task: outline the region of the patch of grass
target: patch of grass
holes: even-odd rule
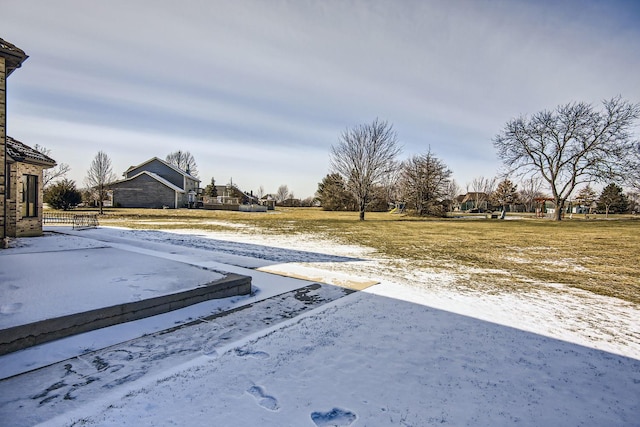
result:
[[[244,233],[259,232],[265,234],[316,234],[343,243],[372,247],[384,258],[406,260],[412,268],[428,268],[437,271],[454,271],[466,277],[473,286],[495,286],[502,289],[513,289],[539,282],[564,284],[603,295],[612,296],[640,304],[640,221],[630,218],[588,221],[581,218],[557,222],[540,219],[506,220],[460,219],[425,219],[386,213],[367,213],[366,222],[358,221],[357,212],[328,212],[311,208],[283,208],[267,213],[249,213],[199,210],[108,209],[100,220],[101,224],[135,228],[170,229],[233,230]]]

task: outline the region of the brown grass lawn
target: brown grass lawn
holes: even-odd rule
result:
[[[386,213],[368,213],[364,222],[358,221],[358,214],[353,212],[325,212],[319,209],[283,208],[269,213],[248,213],[200,210],[167,210],[109,209],[100,220],[101,225],[114,225],[135,228],[187,228],[207,230],[231,230],[223,224],[229,222],[249,225],[248,230],[279,234],[315,233],[342,243],[363,245],[374,248],[380,256],[390,259],[406,260],[412,266],[443,271],[467,272],[478,283],[488,288],[516,289],[520,286],[534,286],[538,282],[565,284],[600,294],[616,297],[640,304],[640,220],[626,218],[587,220],[581,217],[557,222],[543,219],[499,220],[471,219],[422,219]]]

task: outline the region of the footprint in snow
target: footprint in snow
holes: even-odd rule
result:
[[[356,414],[350,411],[338,408],[334,408],[328,412],[311,412],[311,418],[317,427],[349,427],[357,418]]]
[[[8,315],[9,314],[13,314],[19,312],[23,304],[21,303],[10,303],[8,304],[4,304],[0,305],[0,314],[4,314]]]
[[[273,411],[277,411],[279,408],[278,402],[276,398],[272,396],[266,395],[262,387],[258,386],[251,386],[247,391],[247,393],[254,397],[258,405],[268,410]]]
[[[242,357],[249,357],[259,359],[266,359],[270,357],[271,356],[267,353],[262,351],[253,351],[240,349],[236,349],[235,352],[237,356]]]

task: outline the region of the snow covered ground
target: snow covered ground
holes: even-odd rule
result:
[[[490,292],[459,285],[460,272],[445,274],[402,267],[402,260],[383,260],[368,248],[339,245],[316,236],[267,236],[254,233],[164,232],[104,228],[74,233],[111,247],[230,272],[251,273],[258,294],[229,303],[227,308],[253,305],[224,317],[207,320],[204,314],[177,314],[179,327],[165,334],[157,324],[148,327],[157,335],[138,338],[68,360],[37,371],[0,381],[0,425],[131,425],[319,426],[532,425],[640,426],[640,309],[635,305],[550,283],[512,292]],[[339,285],[352,284],[364,291],[349,293],[331,286],[295,291],[311,283],[268,274],[265,270]],[[20,365],[8,355],[0,358],[0,365]],[[200,309],[214,314],[220,306]],[[187,320],[202,317],[194,326]]]

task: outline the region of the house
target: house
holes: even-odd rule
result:
[[[275,209],[276,201],[275,196],[274,196],[270,194],[266,194],[261,198],[259,200],[259,204],[263,206],[266,206],[268,210],[273,210]]]
[[[28,58],[24,51],[12,44],[0,38],[0,243],[3,248],[6,244],[5,238],[9,236],[8,231],[8,220],[9,204],[7,180],[9,172],[6,144],[6,101],[7,79],[16,69],[21,67],[22,63]]]
[[[5,177],[6,223],[6,236],[13,237],[19,237],[38,236],[42,234],[43,193],[42,189],[43,175],[43,170],[55,166],[56,162],[49,157],[7,135],[6,140],[6,160],[7,164]]]
[[[200,180],[192,175],[188,171],[184,171],[158,158],[154,157],[136,166],[131,166],[124,174],[124,179],[110,184],[110,189],[113,193],[113,205],[119,207],[144,208],[161,208],[165,207],[172,208],[191,207],[195,206],[199,189]]]
[[[216,185],[216,196],[204,195],[202,199],[202,205],[205,209],[220,210],[237,210],[249,212],[260,212],[267,211],[262,209],[258,202],[258,198],[251,192],[242,191],[239,187],[232,182],[226,185]]]
[[[481,192],[470,192],[466,194],[459,196],[455,199],[456,205],[460,211],[470,211],[474,210],[483,211],[489,209],[488,202],[488,194]]]

